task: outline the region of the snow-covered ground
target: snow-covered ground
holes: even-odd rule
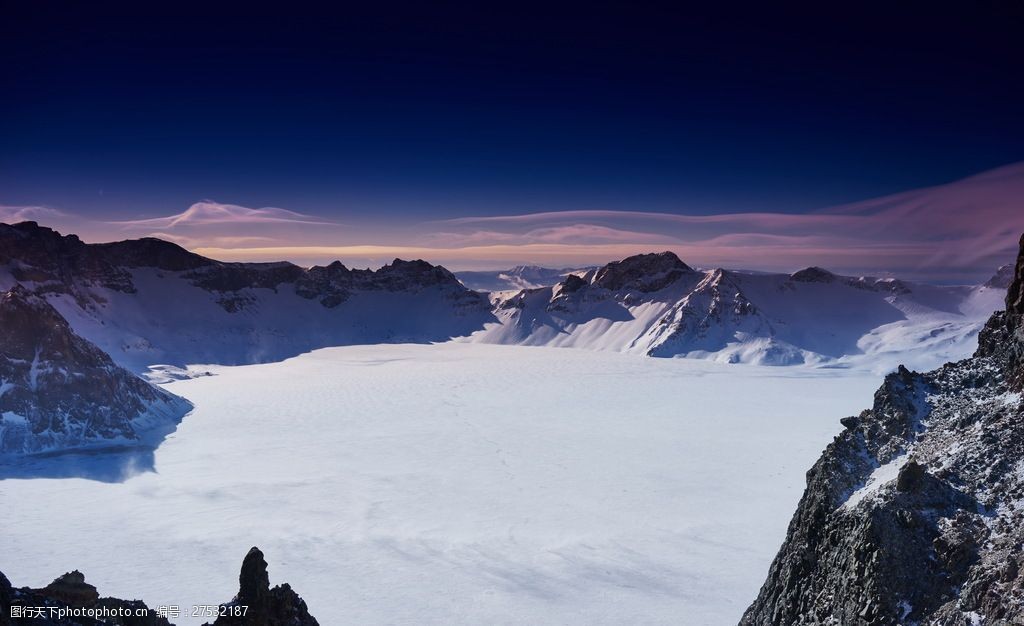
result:
[[[272,583],[290,582],[323,624],[734,624],[759,588],[804,486],[804,473],[840,427],[838,419],[868,406],[879,379],[857,370],[759,367],[573,350],[448,343],[439,345],[376,345],[325,349],[274,364],[204,368],[215,375],[171,382],[166,388],[194,402],[196,409],[141,468],[154,467],[119,483],[70,478],[0,481],[0,568],[18,585],[41,586],[67,570],[80,568],[104,595],[144,599],[150,606],[212,604],[229,600],[236,590],[238,566],[249,547],[256,544],[267,554]]]

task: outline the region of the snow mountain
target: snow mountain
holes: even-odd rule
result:
[[[465,287],[446,269],[421,261],[397,260],[375,271],[345,268],[340,262],[305,269],[290,263],[223,263],[194,254],[170,242],[151,238],[104,244],[86,244],[73,235],[64,236],[30,221],[12,225],[0,225],[0,290],[19,284],[46,299],[68,322],[75,332],[107,352],[115,362],[136,372],[146,372],[156,364],[158,375],[184,375],[183,366],[202,363],[241,364],[276,361],[321,347],[365,343],[442,341],[471,333],[493,318],[486,297]]]
[[[226,263],[209,259],[157,238],[91,245],[28,221],[11,226],[0,224],[0,290],[19,284],[45,298],[67,321],[76,333],[109,354],[118,364],[159,380],[196,374],[182,368],[197,364],[241,364],[278,361],[319,347],[386,342],[432,342],[453,339],[486,343],[560,346],[766,365],[817,364],[867,364],[879,370],[891,370],[899,363],[925,367],[969,354],[979,328],[990,313],[998,308],[1005,292],[1006,268],[982,286],[939,286],[882,278],[840,276],[814,266],[788,275],[717,269],[696,271],[670,252],[638,255],[589,270],[569,271],[521,267],[508,274],[518,280],[560,278],[553,285],[485,294],[470,289],[446,269],[421,261],[398,260],[375,271],[348,268],[339,262],[305,269],[290,263]]]
[[[27,453],[64,451],[99,445],[149,445],[173,430],[188,406],[131,374],[162,382],[205,374],[204,364],[235,365],[278,361],[322,347],[361,344],[457,341],[579,348],[768,365],[814,364],[863,365],[889,371],[899,362],[934,364],[969,353],[979,328],[1005,294],[1006,269],[985,284],[974,287],[914,284],[898,280],[839,276],[813,266],[790,275],[723,270],[696,271],[670,252],[638,255],[585,271],[559,274],[561,281],[549,286],[486,294],[468,288],[450,271],[423,261],[397,260],[375,271],[348,268],[339,262],[304,269],[291,263],[225,263],[194,254],[174,244],[154,238],[91,245],[31,222],[0,226],[0,290],[4,295],[1,351],[6,360],[0,369],[1,453]],[[543,276],[520,267],[520,278]]]
[[[840,276],[814,266],[791,274],[768,274],[718,269],[696,271],[670,252],[634,256],[579,275],[570,275],[554,286],[523,290],[495,301],[496,322],[469,337],[472,342],[560,346],[636,353],[659,357],[692,357],[727,362],[772,365],[848,363],[867,358],[880,367],[893,368],[897,359],[935,361],[969,354],[978,330],[1005,294],[1002,274],[980,287],[917,284],[889,278]]]

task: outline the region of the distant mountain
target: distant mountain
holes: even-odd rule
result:
[[[684,357],[769,365],[814,364],[862,364],[889,371],[899,362],[930,365],[969,353],[979,328],[1005,294],[1006,269],[980,286],[933,286],[888,279],[843,277],[814,266],[790,275],[693,269],[670,252],[638,255],[585,271],[515,268],[516,281],[540,280],[558,271],[557,284],[487,295],[468,288],[446,269],[421,261],[395,261],[375,271],[345,268],[340,262],[305,269],[289,263],[226,263],[206,258],[156,238],[91,245],[31,222],[0,226],[0,314],[5,320],[0,332],[0,453],[30,453],[115,445],[144,445],[169,433],[186,410],[181,401],[135,377],[122,367],[158,382],[202,373],[201,363],[244,364],[276,361],[322,347],[368,343],[462,341],[611,350],[660,357]]]
[[[511,269],[504,284],[559,279],[554,284],[492,294],[494,305],[445,269],[422,261],[396,261],[376,271],[349,269],[339,262],[306,269],[287,263],[220,263],[156,238],[91,245],[28,221],[14,226],[0,225],[0,290],[19,284],[46,299],[68,322],[73,331],[109,354],[116,362],[138,373],[159,365],[156,376],[176,375],[184,365],[205,363],[238,364],[274,361],[320,347],[363,343],[440,341],[462,337],[475,342],[572,347],[639,353],[659,357],[686,357],[768,365],[847,363],[863,357],[879,369],[892,369],[899,361],[922,366],[969,353],[978,329],[1003,298],[1007,269],[977,287],[916,284],[889,278],[846,277],[813,267],[789,275],[723,270],[696,271],[671,253],[639,255],[588,270],[549,270],[527,266]]]
[[[993,314],[981,333],[974,357],[922,374],[903,369],[886,377],[869,411],[841,420],[845,428],[808,472],[806,489],[762,589],[741,620],[741,626],[774,626],[778,624],[932,624],[942,626],[1024,624],[1024,344],[1024,237],[1004,310]]]
[[[581,274],[595,268],[591,267],[554,269],[531,265],[520,265],[507,270],[489,271],[469,271],[455,272],[455,276],[467,287],[474,290],[484,292],[494,292],[537,288],[557,284],[571,274]]]
[[[63,451],[97,447],[155,445],[176,428],[181,418],[191,407],[187,402],[148,383],[115,364],[102,350],[75,334],[60,314],[42,298],[19,284],[0,296],[0,455]]]
[[[176,366],[198,363],[242,364],[275,361],[320,347],[361,343],[442,341],[472,332],[493,319],[486,297],[463,286],[448,270],[422,261],[396,261],[375,271],[347,268],[339,262],[307,269],[288,263],[223,263],[194,254],[160,239],[140,239],[107,244],[85,244],[73,235],[64,236],[31,221],[13,225],[0,225],[0,290],[19,284],[46,299],[66,319],[75,332],[100,347],[118,363],[139,373],[158,363]]]
[[[895,359],[939,360],[969,354],[975,334],[1006,292],[997,285],[1001,276],[979,287],[914,284],[896,279],[840,276],[813,266],[790,275],[753,273],[720,269],[696,271],[670,252],[634,256],[579,275],[570,275],[554,286],[526,289],[495,301],[495,314],[499,322],[471,335],[470,342],[540,345],[619,351],[662,357],[686,357],[771,365],[844,362],[863,354],[887,368],[895,367]]]

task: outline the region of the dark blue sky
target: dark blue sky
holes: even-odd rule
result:
[[[1024,23],[1020,2],[870,5],[823,3],[817,8],[719,3],[723,8],[601,3],[553,6],[485,3],[339,6],[329,15],[287,2],[265,11],[159,4],[160,8],[97,9],[92,3],[24,2],[5,6],[0,35],[0,205],[38,204],[105,217],[153,216],[179,212],[202,197],[247,206],[276,206],[321,216],[392,218],[503,214],[576,209],[609,209],[697,213],[754,210],[797,212],[942,182],[1024,158],[1024,123],[1021,118]]]

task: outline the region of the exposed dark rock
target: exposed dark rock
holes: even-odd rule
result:
[[[63,575],[42,589],[14,588],[8,579],[0,571],[0,626],[99,626],[103,624],[122,626],[173,626],[158,610],[149,608],[143,601],[101,597],[95,587],[87,583],[83,574],[76,570]],[[261,551],[254,547],[244,558],[239,579],[240,587],[238,595],[229,603],[221,607],[222,614],[211,626],[319,626],[317,620],[310,615],[304,602],[287,583],[270,588],[266,562]],[[41,617],[19,616],[12,619],[12,606],[16,612],[24,607],[43,608]],[[89,611],[105,611],[99,619]],[[57,614],[59,609],[64,609],[64,615]],[[179,612],[186,609],[178,606]]]
[[[99,600],[99,595],[95,587],[85,582],[85,577],[81,572],[75,570],[59,577],[44,588],[37,591],[62,603],[72,606],[91,606]]]
[[[226,605],[222,615],[214,622],[212,626],[319,626],[317,620],[310,615],[304,602],[287,583],[270,588],[266,561],[262,552],[253,546],[244,558],[239,579],[239,591],[235,598]],[[243,615],[237,614],[242,607],[246,607]]]
[[[828,283],[833,282],[837,279],[836,275],[820,267],[812,266],[796,272],[790,276],[791,280],[798,282],[815,282]]]
[[[99,596],[96,588],[86,582],[84,577],[78,570],[63,575],[42,589],[14,588],[5,576],[0,572],[0,626],[97,626],[106,625],[129,626],[173,626],[155,610],[138,600],[125,600]]]
[[[897,491],[904,492],[919,491],[927,476],[926,469],[915,460],[910,460],[900,469],[897,477],[896,486]]]
[[[584,287],[588,284],[584,279],[579,276],[574,274],[569,274],[561,284],[559,292],[562,293],[573,293]]]
[[[597,270],[592,282],[594,286],[614,291],[629,289],[646,293],[660,290],[687,274],[691,274],[695,271],[678,258],[673,252],[642,254],[628,257],[620,261],[610,263]]]
[[[169,432],[190,406],[186,402],[142,380],[114,363],[107,354],[73,332],[66,321],[50,304],[20,284],[0,296],[0,454],[65,450],[99,443],[129,445],[140,442],[143,436],[161,431]]]
[[[752,626],[816,624],[857,625],[934,624],[943,626],[1024,624],[1024,576],[1019,565],[1024,559],[1024,404],[1021,399],[1024,340],[1024,238],[1006,301],[1007,310],[993,315],[979,337],[979,348],[972,358],[923,374],[902,369],[886,377],[870,411],[843,421],[844,429],[807,474],[807,487],[789,527],[785,542],[770,568],[766,582],[740,623]]]

